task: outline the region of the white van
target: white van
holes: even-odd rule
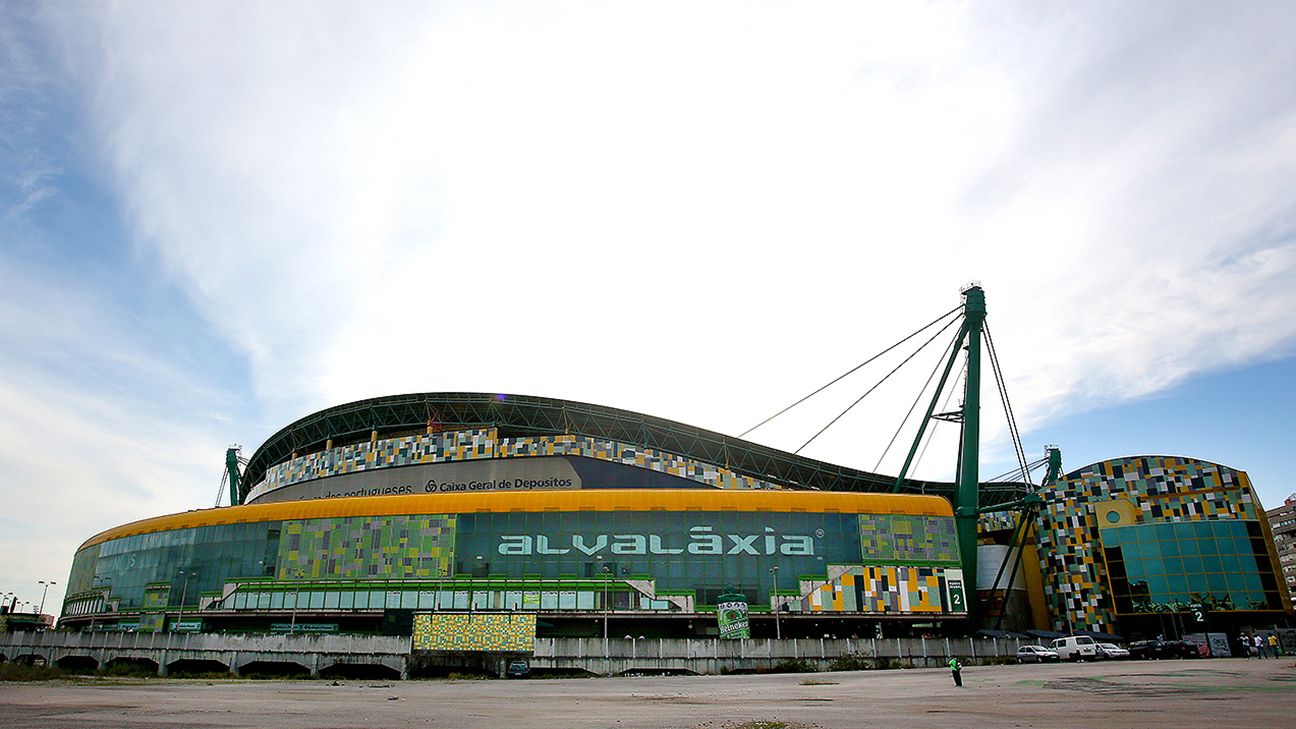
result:
[[[1095,660],[1098,652],[1096,643],[1090,636],[1070,636],[1063,638],[1059,638],[1052,641],[1051,648],[1058,654],[1059,660]]]

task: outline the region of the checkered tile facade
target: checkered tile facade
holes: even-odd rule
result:
[[[1118,499],[1129,499],[1139,508],[1139,523],[1211,519],[1257,519],[1256,502],[1246,473],[1217,464],[1173,456],[1141,456],[1098,462],[1066,475],[1053,487],[1040,492],[1045,504],[1036,534],[1044,576],[1044,593],[1054,620],[1053,629],[1108,631],[1114,627],[1115,615],[1110,597],[1105,594],[1108,582],[1100,552],[1102,544],[1093,504]]]
[[[394,579],[427,578],[450,574],[454,556],[456,516],[452,515],[387,516],[338,518],[284,521],[279,543],[277,579]]]
[[[862,559],[865,564],[879,562],[891,564],[936,563],[958,564],[959,552],[954,518],[945,517],[929,517],[906,515],[865,514],[858,517]]]
[[[854,566],[824,583],[803,588],[805,595],[801,598],[800,612],[850,612],[883,613],[893,612],[934,613],[953,610],[945,606],[944,583],[946,570],[940,567]]]
[[[509,651],[534,652],[536,617],[534,613],[497,614],[449,613],[422,613],[414,615],[413,650],[454,651]]]
[[[580,456],[632,466],[692,480],[715,488],[730,489],[777,489],[776,484],[736,473],[724,467],[665,452],[604,439],[570,435],[500,438],[495,428],[409,436],[334,448],[299,457],[268,469],[265,479],[250,491],[249,500],[271,490],[303,481],[373,469],[410,465],[482,459],[545,456]]]

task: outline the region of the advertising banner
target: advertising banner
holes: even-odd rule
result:
[[[1224,633],[1207,633],[1206,636],[1208,643],[1211,657],[1232,657],[1232,652],[1229,643],[1228,636]]]
[[[749,639],[750,635],[748,604],[745,597],[740,594],[731,593],[720,596],[716,611],[720,638],[725,639]]]
[[[569,490],[582,488],[581,479],[567,460],[560,457],[509,458],[424,464],[362,471],[317,479],[278,488],[256,496],[253,501],[259,503],[365,496],[388,496],[505,491]]]

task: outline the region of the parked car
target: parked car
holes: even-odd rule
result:
[[[1070,660],[1074,661],[1093,660],[1097,658],[1097,650],[1096,643],[1093,638],[1085,635],[1069,636],[1052,640],[1051,648],[1058,654],[1060,660]]]
[[[1174,657],[1166,646],[1164,641],[1158,640],[1143,640],[1132,642],[1129,646],[1128,650],[1132,659],[1148,660]]]
[[[1129,647],[1130,657],[1136,659],[1202,658],[1201,648],[1196,644],[1178,640],[1145,640],[1131,643]]]
[[[528,661],[511,661],[506,668],[506,678],[524,678],[528,677],[530,670]]]
[[[1099,659],[1112,660],[1122,660],[1130,658],[1130,651],[1111,643],[1097,643],[1097,656]]]
[[[1059,657],[1056,651],[1051,650],[1039,645],[1026,645],[1021,647],[1017,650],[1016,657],[1018,664],[1030,663],[1059,662]]]
[[[1177,640],[1172,641],[1165,641],[1166,650],[1170,655],[1167,657],[1184,658],[1198,658],[1203,657],[1202,647],[1197,644],[1185,641]]]

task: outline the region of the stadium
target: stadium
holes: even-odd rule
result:
[[[946,322],[918,350],[959,325],[927,384],[945,364],[902,470],[896,477],[847,468],[647,414],[567,400],[491,393],[420,393],[361,400],[307,415],[270,436],[246,461],[234,447],[225,454],[230,506],[145,519],[109,529],[88,539],[75,554],[60,626],[79,631],[226,633],[329,633],[413,636],[414,644],[483,648],[533,645],[536,638],[835,638],[986,634],[1041,639],[1082,632],[1114,640],[1169,636],[1197,641],[1204,653],[1227,654],[1230,637],[1291,625],[1291,600],[1284,590],[1272,535],[1245,471],[1182,456],[1148,455],[1105,460],[1063,474],[1059,448],[1027,464],[985,318],[984,293],[976,285],[964,290],[964,302],[884,352]],[[978,472],[981,354],[983,340],[1021,468],[989,480]],[[955,482],[923,481],[907,476],[928,425],[937,419],[960,424]],[[937,412],[955,365],[964,357],[959,410]],[[1047,471],[1038,486],[1030,482],[1037,466]]]
[[[490,394],[444,393],[395,396],[347,404],[304,417],[266,440],[231,484],[235,506],[158,517],[116,527],[90,538],[75,555],[63,623],[85,629],[248,631],[299,630],[373,632],[408,629],[414,612],[534,612],[539,635],[643,634],[680,636],[716,633],[715,607],[723,594],[740,595],[749,603],[754,634],[875,634],[879,623],[939,625],[968,615],[949,484],[908,481],[902,493],[886,493],[895,479],[824,463],[638,413],[562,400]]]

